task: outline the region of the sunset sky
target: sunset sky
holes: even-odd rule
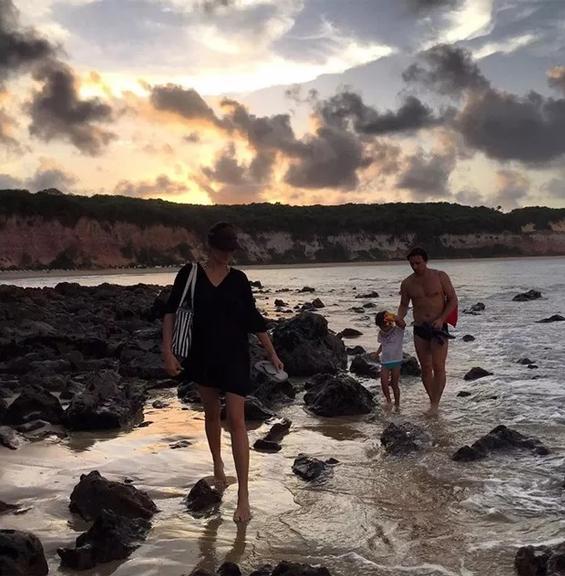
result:
[[[511,208],[529,205],[565,206],[565,0],[0,0],[0,188],[25,188],[33,192],[50,187],[77,194],[115,194],[193,203],[281,202],[295,204],[335,204],[353,202],[440,201]]]

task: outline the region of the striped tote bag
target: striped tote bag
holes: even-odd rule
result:
[[[192,337],[192,330],[194,307],[194,297],[197,274],[197,264],[193,263],[178,307],[175,314],[172,343],[172,350],[176,357],[183,359],[188,357],[191,345]],[[187,298],[187,294],[190,289],[190,298]]]

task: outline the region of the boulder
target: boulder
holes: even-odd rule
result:
[[[519,548],[516,554],[514,564],[517,576],[559,576],[565,574],[565,542],[552,546],[527,546]]]
[[[13,429],[9,427],[5,426],[0,426],[0,446],[3,446],[13,450],[15,450],[21,447],[25,441],[24,437],[19,434]]]
[[[140,417],[144,406],[145,394],[143,390],[135,387],[132,383],[122,381],[120,375],[113,371],[106,370],[89,375],[82,392],[74,396],[66,412],[66,422],[68,427],[74,430],[96,430],[122,428],[131,425],[136,418]]]
[[[344,369],[347,364],[347,357],[343,341],[328,330],[328,325],[326,319],[315,313],[304,312],[293,318],[280,323],[273,331],[273,344],[285,366],[285,371],[291,376],[309,376],[322,372],[336,373],[340,369]]]
[[[354,297],[357,299],[367,299],[378,298],[379,296],[378,292],[374,291],[373,291],[366,293],[362,294],[358,294]]]
[[[488,376],[492,375],[493,373],[486,370],[480,367],[474,367],[466,373],[464,377],[464,381],[472,381]]]
[[[522,434],[503,425],[499,425],[470,446],[464,446],[457,451],[452,457],[453,460],[466,462],[480,460],[485,458],[492,452],[509,452],[517,449],[524,450],[528,450],[537,455],[545,455],[549,454],[549,450],[543,445],[539,439],[522,435]]]
[[[275,299],[274,304],[277,307],[286,307],[289,305],[281,299]]]
[[[43,576],[47,575],[49,571],[44,552],[43,547],[39,539],[33,533],[14,530],[0,529],[0,575],[5,576]]]
[[[536,290],[532,289],[526,292],[518,294],[513,297],[513,301],[521,302],[528,301],[536,300],[542,297],[542,293]]]
[[[349,368],[350,372],[360,376],[375,378],[380,374],[380,364],[369,354],[359,354],[354,357]]]
[[[431,438],[423,429],[409,422],[399,424],[391,423],[382,432],[380,440],[387,453],[395,455],[403,455],[411,452],[420,451],[431,444]]]
[[[363,333],[363,332],[353,328],[345,328],[345,329],[338,333],[337,336],[341,338],[350,339],[356,338],[364,334]]]
[[[27,387],[12,403],[8,408],[4,417],[4,422],[9,425],[22,424],[28,421],[40,419],[47,421],[54,424],[61,424],[64,420],[64,411],[57,397],[50,393],[38,387]]]
[[[187,508],[195,517],[203,517],[208,516],[215,512],[222,499],[222,494],[210,485],[205,479],[200,479],[193,487],[190,491],[185,500]]]
[[[312,287],[305,286],[297,291],[300,293],[310,293],[315,292],[315,289]]]
[[[403,360],[400,372],[402,376],[413,376],[417,377],[421,376],[421,369],[418,361],[416,357],[414,357],[407,353],[403,353]]]
[[[62,566],[78,570],[90,569],[98,564],[127,558],[140,544],[145,538],[151,527],[150,522],[143,518],[121,516],[108,509],[102,509],[93,524],[88,531],[77,537],[74,548],[59,548],[57,552],[61,559]]]
[[[324,567],[316,567],[304,564],[293,563],[284,561],[277,565],[275,569],[272,572],[270,576],[331,576],[331,575],[328,569]]]
[[[536,322],[539,323],[547,323],[560,322],[565,321],[565,317],[561,316],[563,315],[556,314],[538,321]]]
[[[284,436],[288,434],[290,429],[291,423],[288,419],[283,419],[282,421],[274,424],[266,435],[262,439],[258,439],[254,444],[254,450],[262,452],[278,452],[281,448],[280,442]]]
[[[347,347],[345,352],[349,355],[354,355],[365,354],[366,352],[365,348],[363,346],[357,345],[353,347]]]
[[[475,341],[475,337],[471,335],[467,334],[462,337],[462,340],[465,342],[470,342]]]
[[[304,401],[308,409],[318,416],[327,416],[329,417],[366,414],[372,412],[376,405],[372,394],[356,380],[350,376],[342,373],[337,375],[327,374],[318,374],[306,383],[307,391],[304,397]]]
[[[4,421],[5,416],[7,409],[7,404],[5,400],[1,397],[0,398],[0,425],[2,425]]]
[[[326,462],[313,457],[309,457],[301,453],[294,461],[292,469],[295,474],[307,481],[311,481],[319,478],[323,475],[327,475],[331,470],[331,466]]]
[[[93,520],[98,516],[101,510],[106,508],[122,516],[133,518],[142,518],[149,519],[158,511],[155,504],[146,492],[137,489],[131,485],[106,479],[97,471],[93,471],[86,475],[81,475],[79,483],[74,488],[70,498],[70,511],[76,513],[86,520]]]
[[[475,314],[484,311],[486,307],[484,303],[480,302],[477,303],[464,310],[463,313],[468,314]]]

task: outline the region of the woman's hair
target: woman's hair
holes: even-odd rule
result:
[[[426,251],[421,247],[415,247],[411,249],[407,255],[407,260],[409,260],[413,257],[420,256],[426,263],[428,260],[428,255]]]
[[[235,251],[241,248],[238,239],[236,229],[231,223],[225,222],[218,222],[212,226],[208,232],[208,243],[211,247],[219,250],[228,252]]]

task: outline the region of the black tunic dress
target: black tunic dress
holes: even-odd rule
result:
[[[188,358],[184,360],[185,377],[201,385],[217,388],[224,392],[229,392],[244,396],[249,393],[250,382],[249,378],[250,368],[248,333],[266,332],[266,322],[256,308],[249,281],[242,271],[231,268],[221,283],[217,287],[211,283],[202,266],[198,264],[194,301],[194,312],[191,349]],[[192,265],[187,263],[177,274],[174,285],[165,309],[166,313],[175,313],[179,305]]]

